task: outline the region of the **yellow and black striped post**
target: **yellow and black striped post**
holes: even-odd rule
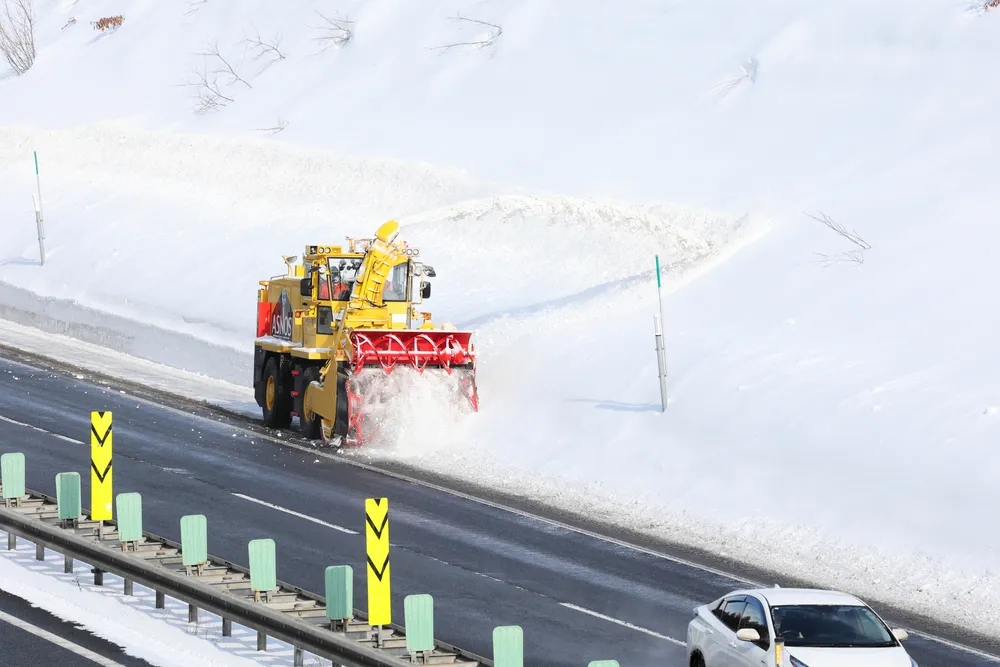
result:
[[[113,519],[113,495],[112,484],[113,480],[112,457],[113,450],[112,439],[112,415],[110,411],[98,412],[91,412],[91,520],[101,521]]]
[[[389,551],[388,498],[368,498],[366,502],[366,544],[367,566],[368,620],[369,626],[379,626],[391,624],[390,560]]]

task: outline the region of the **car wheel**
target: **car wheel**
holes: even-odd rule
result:
[[[690,663],[690,667],[705,667],[704,659],[700,653],[696,652],[691,656]]]

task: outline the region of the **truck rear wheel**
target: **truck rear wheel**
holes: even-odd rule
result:
[[[291,397],[289,389],[285,383],[280,377],[278,359],[272,356],[267,361],[264,368],[263,379],[265,387],[264,391],[263,420],[266,425],[273,428],[287,428],[291,422]]]
[[[312,410],[311,393],[315,390],[311,388],[311,382],[319,379],[319,367],[312,366],[305,369],[302,373],[302,409],[299,415],[299,431],[307,438],[311,440],[319,439],[322,434],[322,426],[321,417]]]

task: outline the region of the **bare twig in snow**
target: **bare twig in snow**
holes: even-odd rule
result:
[[[34,36],[35,18],[33,0],[2,0],[3,6],[0,16],[0,51],[16,74],[20,75],[26,72],[33,65],[36,55]]]
[[[251,84],[238,73],[238,68],[233,66],[221,53],[215,40],[209,42],[206,51],[199,53],[205,60],[201,71],[195,70],[196,80],[185,85],[196,88],[198,104],[195,109],[195,113],[204,113],[217,110],[235,101],[231,92],[224,92],[226,86],[242,83],[248,88],[252,88]],[[207,61],[210,57],[216,61],[214,69],[209,69]],[[228,76],[229,82],[220,85],[219,76]]]
[[[288,125],[288,121],[279,117],[277,120],[277,124],[273,127],[267,128],[256,128],[257,132],[258,131],[266,132],[273,135],[285,129]]]
[[[95,22],[91,22],[94,29],[103,32],[110,30],[117,30],[122,24],[124,17],[120,15],[108,17],[102,18]]]
[[[277,61],[285,59],[286,56],[280,47],[281,40],[280,36],[276,36],[271,42],[267,42],[262,39],[259,32],[255,29],[256,36],[253,38],[247,38],[243,40],[252,49],[257,52],[252,60],[256,61],[265,56],[269,56],[270,60],[264,68],[265,70]]]
[[[477,39],[461,42],[450,43],[430,48],[444,53],[454,48],[463,47],[468,47],[472,49],[479,50],[493,46],[498,38],[502,35],[502,27],[482,20],[468,18],[458,14],[454,17],[450,17],[450,20],[460,21],[479,26],[486,29],[486,33]]]
[[[235,100],[223,94],[218,83],[218,74],[214,72],[210,74],[206,68],[201,71],[195,70],[196,82],[187,84],[196,88],[198,103],[195,110],[196,113],[203,114],[223,108]]]
[[[996,8],[1000,8],[1000,0],[965,0],[966,12],[973,14],[982,14]]]
[[[249,88],[253,88],[250,84],[238,74],[236,70],[221,54],[216,41],[210,41],[208,45],[208,51],[198,54],[207,57],[213,57],[221,63],[221,68],[215,70],[214,74],[226,74],[233,80],[229,83],[234,83],[238,82],[242,83]]]
[[[756,82],[757,68],[759,63],[756,57],[751,57],[745,64],[741,65],[742,74],[714,86],[713,90],[718,93],[723,98],[744,81]]]
[[[347,19],[335,18],[329,18],[317,10],[316,13],[325,21],[326,25],[322,26],[309,26],[314,29],[322,31],[325,34],[313,39],[324,45],[321,51],[324,51],[334,46],[340,48],[346,45],[353,37],[353,32],[352,28],[354,21]]]
[[[871,250],[871,246],[855,231],[847,231],[845,227],[831,218],[827,215],[820,212],[820,218],[807,213],[806,215],[815,220],[821,223],[856,246],[856,249],[833,256],[820,253],[814,253],[823,258],[824,262],[852,261],[861,265],[864,261],[863,253],[867,250]]]
[[[204,4],[209,0],[192,0],[187,3],[188,5],[188,9],[186,13],[185,11],[185,16],[191,16],[199,10],[200,5]]]

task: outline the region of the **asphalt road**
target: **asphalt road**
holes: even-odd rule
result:
[[[32,667],[44,665],[58,665],[62,667],[96,667],[100,665],[119,667],[151,667],[150,663],[126,654],[120,647],[94,635],[74,624],[62,620],[46,611],[33,606],[25,600],[0,590],[0,667]],[[16,619],[17,624],[12,623],[11,618]],[[54,642],[51,635],[57,638]]]
[[[314,591],[323,591],[323,570],[328,565],[352,564],[355,572],[355,606],[365,608],[364,498],[382,496],[389,498],[394,621],[403,622],[403,595],[430,592],[435,598],[435,633],[440,639],[490,657],[492,628],[513,623],[524,627],[526,665],[580,666],[597,659],[615,659],[625,666],[685,667],[684,637],[695,606],[744,585],[730,577],[408,482],[286,447],[234,425],[191,415],[96,385],[0,358],[0,450],[26,453],[28,486],[54,495],[56,473],[77,470],[83,475],[85,507],[89,498],[89,434],[91,410],[114,411],[114,492],[142,492],[144,528],[178,541],[180,516],[198,512],[208,516],[210,553],[246,565],[248,541],[266,536],[277,540],[278,578]],[[907,648],[922,666],[997,666],[1000,662],[913,635]]]

